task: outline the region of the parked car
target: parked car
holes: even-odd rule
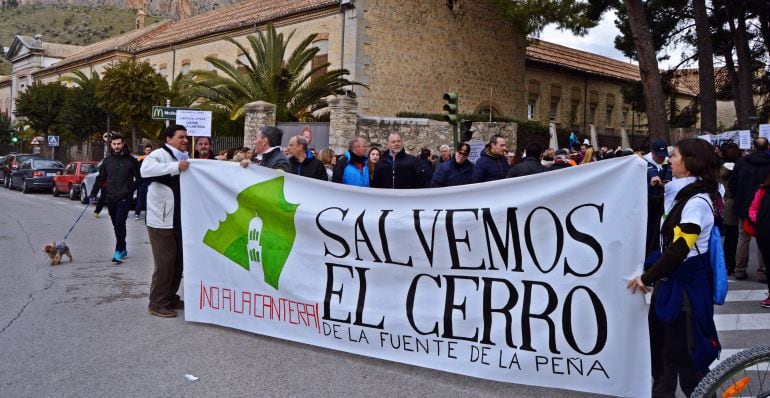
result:
[[[68,164],[64,169],[61,174],[54,177],[54,181],[52,189],[52,194],[56,197],[65,192],[71,200],[77,200],[80,196],[80,188],[84,178],[90,173],[98,170],[97,166],[97,162],[91,161],[76,161]]]
[[[18,188],[24,193],[28,193],[34,190],[43,190],[50,191],[53,185],[53,178],[63,170],[64,166],[61,162],[54,160],[39,158],[31,158],[22,162],[18,169],[10,175],[10,183],[9,188],[12,190]]]
[[[3,183],[6,188],[10,188],[11,177],[9,178],[12,173],[17,170],[20,164],[28,159],[36,158],[38,159],[42,159],[41,155],[33,154],[19,154],[11,153],[6,156],[3,161],[2,166],[0,169],[0,176],[2,177]]]

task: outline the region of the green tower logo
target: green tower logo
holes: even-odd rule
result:
[[[246,270],[250,270],[250,261],[262,266],[265,282],[277,290],[281,273],[291,251],[296,235],[294,218],[298,204],[289,203],[284,197],[284,176],[250,186],[237,195],[238,208],[221,222],[216,230],[208,230],[203,240],[205,244]]]

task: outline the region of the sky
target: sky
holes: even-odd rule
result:
[[[573,48],[605,56],[625,62],[629,62],[629,58],[625,57],[621,52],[614,47],[614,38],[621,33],[615,26],[616,15],[614,11],[605,13],[598,26],[591,29],[587,35],[581,37],[575,35],[568,30],[562,31],[558,30],[555,25],[550,25],[546,27],[540,35],[540,39]],[[671,58],[660,63],[661,68],[674,67],[681,59],[681,49],[675,48],[663,50],[668,52]],[[634,60],[633,63],[638,64]]]

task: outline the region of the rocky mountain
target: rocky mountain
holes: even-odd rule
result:
[[[143,8],[148,14],[152,15],[161,16],[173,19],[179,19],[199,14],[216,9],[216,8],[240,2],[242,0],[18,0],[18,4],[22,6],[29,5],[60,5],[87,6],[110,5],[122,8],[127,8],[134,9]]]

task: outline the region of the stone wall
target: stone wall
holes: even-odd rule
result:
[[[356,17],[360,19],[356,59],[361,63],[356,65],[355,78],[368,85],[370,89],[356,88],[362,113],[394,117],[400,111],[439,113],[443,104],[442,93],[449,91],[459,92],[460,113],[475,113],[490,103],[490,88],[492,105],[502,115],[520,119],[526,116],[526,105],[523,101],[525,45],[525,38],[517,38],[509,24],[503,20],[494,1],[486,0],[454,2],[459,6],[456,11],[449,10],[444,0],[358,0],[356,4]]]
[[[357,135],[365,138],[371,147],[375,146],[380,148],[387,149],[387,138],[390,133],[398,131],[401,135],[407,152],[417,156],[421,148],[428,148],[435,154],[440,146],[446,144],[452,146],[453,141],[452,132],[452,127],[449,123],[425,119],[391,118],[369,117],[363,116],[358,118],[357,129]],[[494,134],[500,134],[508,139],[508,146],[510,150],[515,150],[517,125],[513,123],[491,123],[475,122],[470,129],[473,133],[472,139],[486,141]]]

